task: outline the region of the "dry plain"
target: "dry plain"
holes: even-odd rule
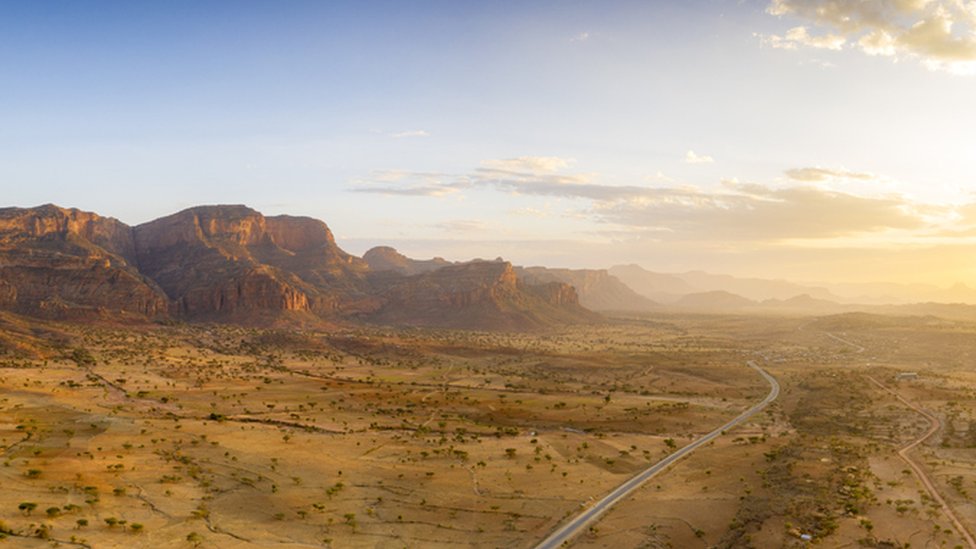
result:
[[[818,318],[686,316],[631,317],[539,335],[349,327],[326,332],[275,331],[218,326],[75,326],[3,317],[0,383],[0,547],[425,547],[438,546],[531,547],[566,519],[640,470],[728,420],[764,397],[769,387],[745,363],[755,359],[780,380],[784,393],[767,411],[675,465],[603,517],[572,544],[581,547],[863,547],[965,547],[964,542],[896,452],[927,429],[928,421],[867,379],[873,377],[942,419],[943,428],[913,452],[967,529],[976,530],[976,376],[972,368],[976,325],[930,318],[847,315]],[[917,380],[895,382],[897,372],[918,372]]]

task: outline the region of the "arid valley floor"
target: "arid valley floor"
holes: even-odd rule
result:
[[[770,388],[746,363],[754,360],[779,380],[783,393],[768,409],[668,469],[609,512],[571,543],[577,547],[913,547],[968,547],[965,539],[897,451],[929,431],[930,421],[895,395],[933,414],[940,428],[908,454],[969,532],[976,527],[976,325],[927,317],[891,317],[847,314],[815,318],[665,315],[622,318],[535,336],[414,329],[351,328],[319,333],[182,325],[80,327],[3,315],[0,324],[0,547],[533,547],[555,528],[637,472],[727,421],[763,398]],[[895,380],[904,372],[917,372],[918,379]]]

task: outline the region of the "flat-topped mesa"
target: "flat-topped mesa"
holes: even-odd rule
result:
[[[636,293],[606,270],[582,269],[566,269],[539,267],[517,268],[518,277],[529,283],[561,282],[569,284],[575,288],[582,306],[595,311],[636,311],[651,310],[656,306],[654,302]]]
[[[442,267],[433,271],[403,278],[390,284],[381,294],[382,306],[370,318],[373,322],[457,328],[518,330],[544,328],[559,323],[574,323],[593,319],[593,315],[579,306],[575,290],[570,285],[559,283],[532,285],[521,282],[511,264],[503,261],[475,261]]]
[[[267,217],[245,206],[203,206],[190,209],[135,227],[136,252],[142,271],[155,280],[177,304],[178,313],[193,318],[264,312],[313,312],[329,315],[340,311],[345,298],[357,294],[359,273],[366,271],[365,263],[339,249],[326,223],[311,218],[287,216]]]
[[[169,305],[166,296],[154,283],[141,275],[135,266],[135,249],[131,229],[119,221],[88,212],[47,205],[34,208],[7,208],[0,210],[0,306],[17,312],[48,317],[69,318],[82,318],[118,312],[153,317],[167,314]]]
[[[72,237],[76,237],[95,245],[129,263],[134,257],[134,243],[131,228],[118,220],[75,209],[66,209],[50,204],[32,208],[0,208],[0,247],[8,247],[18,242],[45,238],[65,240]]]
[[[296,252],[314,250],[319,250],[339,256],[352,257],[339,250],[331,231],[323,221],[312,218],[296,216],[280,215],[265,218],[265,227],[269,235],[275,244],[286,250]]]
[[[368,265],[371,271],[378,272],[394,271],[400,274],[409,275],[419,274],[431,271],[454,264],[438,256],[429,260],[418,260],[409,258],[402,254],[392,247],[384,246],[378,246],[369,250],[364,254],[363,259]]]
[[[257,244],[265,237],[265,218],[258,212],[242,205],[229,205],[225,206],[201,206],[192,208],[139,225],[134,228],[137,250],[142,255],[182,245],[203,243],[209,247],[219,248],[230,245],[243,246]]]

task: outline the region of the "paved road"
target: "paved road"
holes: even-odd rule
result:
[[[893,395],[901,402],[926,418],[930,423],[930,427],[922,436],[899,449],[898,454],[901,459],[906,462],[933,499],[940,505],[944,514],[967,543],[971,549],[976,549],[976,541],[943,498],[926,472],[908,453],[941,429],[941,421],[935,416],[909,401],[871,376],[867,376],[868,379],[885,391]]]
[[[584,511],[559,528],[537,546],[536,549],[556,549],[580,533],[613,506],[623,500],[649,480],[682,458],[690,454],[698,448],[751,418],[779,396],[780,388],[778,382],[770,375],[753,361],[749,361],[748,365],[757,371],[771,386],[770,392],[763,400],[724,425],[705,435],[644,470],[615,489],[588,509]]]

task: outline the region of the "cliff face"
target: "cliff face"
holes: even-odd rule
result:
[[[369,317],[373,321],[398,324],[460,328],[521,330],[542,328],[556,323],[575,322],[593,319],[592,314],[580,307],[575,291],[571,286],[558,283],[539,285],[529,285],[520,281],[510,263],[480,261],[447,266],[430,272],[403,278],[390,284],[381,295],[382,307]]]
[[[245,206],[207,206],[194,208],[135,227],[135,252],[142,271],[157,282],[177,305],[177,313],[193,318],[245,314],[249,312],[313,312],[325,315],[339,313],[345,300],[354,298],[358,292],[360,273],[366,269],[362,262],[339,249],[329,228],[322,221],[289,216],[267,217]]]
[[[123,314],[151,317],[175,316],[193,320],[251,322],[298,316],[302,319],[362,319],[386,323],[484,329],[526,329],[593,318],[580,306],[576,291],[565,283],[547,280],[537,284],[520,280],[512,266],[502,261],[455,264],[442,260],[414,261],[389,248],[373,249],[365,261],[340,250],[324,222],[308,218],[287,216],[267,217],[245,206],[209,206],[193,208],[131,228],[112,218],[46,205],[35,209],[0,209],[0,308],[21,313],[58,318],[102,317]]]
[[[75,209],[65,209],[50,204],[34,208],[0,208],[0,243],[9,249],[20,244],[31,246],[41,240],[52,241],[76,240],[79,245],[89,244],[127,261],[131,261],[134,256],[134,249],[131,228],[115,219],[103,217],[96,214]]]
[[[304,218],[267,218],[246,206],[201,206],[134,227],[135,250],[141,271],[157,282],[175,303],[178,314],[192,318],[210,318],[231,317],[253,313],[309,312],[315,309],[336,309],[336,301],[326,286],[329,279],[341,278],[345,268],[354,263],[338,247],[324,223]]]
[[[580,269],[557,269],[541,267],[518,268],[518,275],[528,282],[540,283],[549,282],[560,282],[572,285],[578,293],[580,304],[589,309],[599,311],[644,311],[653,309],[657,306],[655,302],[638,294],[618,279],[604,270]]]
[[[167,314],[168,305],[166,297],[154,283],[142,276],[131,262],[135,256],[131,230],[119,221],[94,214],[47,205],[31,209],[9,208],[0,210],[0,306],[17,312],[48,317],[80,317],[118,312],[154,317]]]

